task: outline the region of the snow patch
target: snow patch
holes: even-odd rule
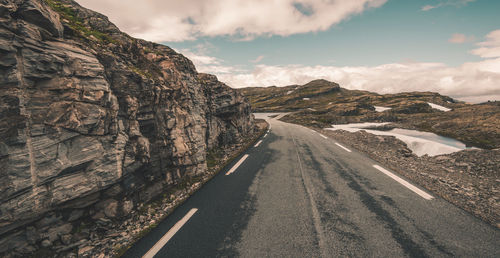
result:
[[[376,112],[381,112],[392,109],[393,108],[378,106],[374,106]]]
[[[313,111],[318,111],[316,109],[312,108],[307,108],[308,110]]]
[[[289,90],[291,91],[287,91],[286,95],[288,95],[294,92],[294,90]]]
[[[438,105],[433,103],[428,102],[428,103],[432,108],[437,109],[441,111],[448,112],[446,111],[450,111],[452,110],[443,106]]]
[[[365,129],[366,128],[381,126],[389,123],[352,123],[354,124],[332,125],[333,128],[324,128],[328,130],[337,130],[342,129],[351,132],[356,132],[362,130],[377,135],[382,135],[393,136],[406,143],[409,149],[418,156],[428,155],[433,156],[452,153],[466,149],[466,145],[460,142],[450,138],[440,136],[432,133],[396,128],[388,131],[384,131]]]
[[[310,98],[303,98],[303,100],[310,100]]]

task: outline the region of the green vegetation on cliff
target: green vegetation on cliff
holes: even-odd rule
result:
[[[89,39],[93,37],[98,40],[104,42],[110,42],[115,43],[117,42],[105,33],[85,25],[84,21],[78,17],[74,9],[70,5],[66,5],[62,2],[58,0],[45,0],[48,5],[61,16],[61,17],[68,25],[74,32],[85,38]]]

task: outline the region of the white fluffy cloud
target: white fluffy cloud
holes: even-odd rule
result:
[[[233,87],[264,86],[282,86],[294,84],[303,84],[315,79],[321,78],[337,82],[343,87],[350,89],[368,90],[380,93],[392,93],[408,91],[432,91],[451,96],[464,101],[479,102],[490,100],[500,100],[500,29],[486,35],[486,41],[478,43],[479,48],[472,50],[472,53],[487,59],[477,62],[465,63],[457,67],[450,67],[442,63],[398,63],[369,67],[362,66],[352,67],[324,66],[311,66],[293,65],[279,66],[257,65],[253,71],[247,73],[227,74],[219,74],[219,79]]]
[[[483,42],[478,43],[479,48],[472,50],[471,53],[479,56],[483,58],[491,58],[500,57],[500,30],[497,30],[490,32],[486,37],[487,40]]]
[[[279,35],[286,36],[293,34],[327,30],[331,26],[344,20],[353,15],[361,13],[367,9],[379,7],[388,0],[276,0],[272,1],[268,0],[161,0],[138,1],[134,0],[77,0],[82,6],[104,13],[120,28],[133,36],[153,41],[181,41],[194,39],[200,36],[232,36],[239,40],[251,39],[257,36]]]

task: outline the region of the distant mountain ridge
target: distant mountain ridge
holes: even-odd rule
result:
[[[414,104],[424,101],[431,102],[450,107],[455,107],[462,106],[463,102],[458,102],[452,98],[435,93],[429,92],[408,92],[402,93],[381,95],[373,92],[357,90],[350,90],[340,87],[339,84],[322,79],[317,79],[303,85],[293,85],[281,87],[272,86],[268,87],[255,87],[239,88],[238,90],[248,98],[252,106],[253,111],[259,112],[268,111],[283,111],[283,112],[300,110],[305,108],[322,109],[329,109],[328,105],[332,105],[332,103],[346,103],[355,102],[361,104],[386,105],[393,106],[403,104],[409,107]],[[409,103],[401,103],[404,100]],[[371,110],[369,106],[364,107]]]
[[[332,124],[339,124],[365,122],[392,122],[403,128],[414,129],[432,132],[457,139],[471,146],[491,149],[500,147],[500,102],[492,102],[472,105],[457,101],[450,97],[431,92],[407,92],[392,94],[378,94],[373,92],[357,90],[350,90],[342,88],[336,83],[325,80],[315,80],[303,85],[293,85],[282,87],[251,87],[237,89],[250,100],[253,112],[293,112],[282,119],[286,121],[320,127],[328,127]],[[443,111],[448,109],[452,111],[447,112]]]

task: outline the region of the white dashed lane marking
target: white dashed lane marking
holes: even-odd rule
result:
[[[336,145],[348,152],[353,152],[351,150],[343,146],[338,143],[335,143]]]
[[[434,197],[430,195],[411,184],[405,180],[401,178],[387,170],[377,165],[373,165],[373,167],[390,177],[401,184],[409,189],[419,195],[423,198],[427,200],[430,200],[434,198]]]
[[[146,254],[141,258],[153,258],[161,249],[182,227],[198,210],[197,208],[192,208],[188,213],[169,230]]]
[[[246,154],[228,171],[225,175],[229,175],[233,173],[248,157],[250,155]]]

